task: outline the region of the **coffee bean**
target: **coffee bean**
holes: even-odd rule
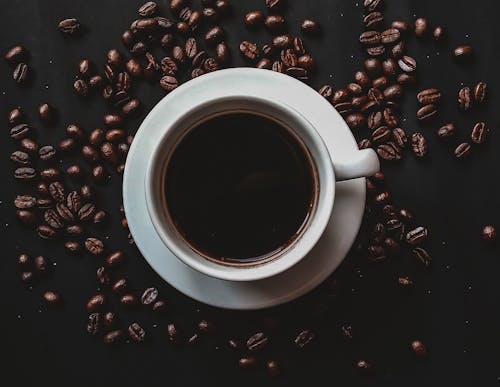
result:
[[[128,91],[131,87],[131,82],[130,75],[126,72],[122,72],[118,73],[116,81],[116,85],[115,85],[117,90],[126,91]]]
[[[131,339],[135,342],[139,343],[144,341],[146,337],[146,333],[145,331],[138,323],[134,322],[128,328],[129,335]]]
[[[285,19],[283,16],[279,15],[268,15],[265,19],[264,24],[266,28],[272,32],[278,32],[282,31],[286,28],[286,24]]]
[[[19,84],[23,84],[27,82],[29,78],[29,73],[30,69],[28,65],[24,63],[20,62],[15,68],[12,75],[15,82]]]
[[[159,300],[155,302],[152,307],[152,310],[157,313],[162,313],[166,311],[167,307],[167,306],[166,302],[162,300]]]
[[[96,238],[92,237],[85,239],[85,247],[90,254],[95,255],[99,255],[103,253],[104,249],[104,245],[102,241]]]
[[[76,141],[72,138],[66,138],[64,139],[63,139],[59,142],[58,147],[61,152],[69,153],[76,149],[76,145],[77,147]]]
[[[383,242],[383,246],[388,253],[391,254],[396,254],[400,252],[401,251],[401,247],[399,243],[395,240],[393,238],[387,237],[389,238],[385,238]]]
[[[155,15],[158,11],[158,6],[155,2],[151,1],[148,1],[139,7],[138,12],[139,15],[143,17],[150,17]]]
[[[64,222],[61,218],[58,213],[55,209],[48,209],[44,214],[44,219],[47,224],[54,229],[58,230],[64,227],[65,223]]]
[[[384,18],[383,14],[380,12],[374,11],[376,12],[371,12],[364,16],[363,21],[365,28],[368,29],[376,28],[383,24]]]
[[[110,268],[115,268],[123,264],[125,260],[125,255],[122,251],[118,250],[117,251],[110,253],[107,257],[105,263],[106,261],[106,266]]]
[[[124,334],[122,330],[113,330],[106,334],[103,339],[104,344],[109,345],[114,345],[120,343],[123,339]]]
[[[290,47],[293,43],[293,39],[292,38],[289,34],[284,34],[286,35],[280,35],[273,38],[272,42],[273,46],[277,48],[282,49]]]
[[[254,357],[242,357],[244,358],[240,358],[238,362],[240,368],[245,369],[250,369],[255,367],[257,363],[257,359]]]
[[[337,89],[334,93],[333,95],[332,102],[335,105],[342,102],[346,102],[349,98],[350,96],[349,92],[345,89]]]
[[[217,23],[219,19],[219,15],[215,9],[211,7],[205,7],[202,12],[204,21],[205,20],[212,24]]]
[[[76,241],[67,241],[64,246],[67,253],[67,254],[72,255],[78,255],[81,253],[82,249],[80,243]]]
[[[446,33],[444,27],[440,26],[437,26],[433,31],[433,37],[436,42],[440,42],[444,40],[446,36]]]
[[[403,149],[406,145],[408,141],[406,133],[403,129],[399,128],[396,128],[392,130],[392,136],[396,145],[400,148]]]
[[[383,159],[387,161],[391,161],[400,160],[402,157],[400,148],[394,143],[390,142],[390,143],[379,145],[376,150],[378,155]]]
[[[323,85],[318,91],[319,94],[324,98],[328,100],[330,100],[333,96],[333,88],[329,85]]]
[[[186,60],[186,56],[182,47],[178,46],[174,46],[172,50],[172,56],[175,61],[180,65],[184,64]]]
[[[99,153],[95,148],[86,145],[82,147],[82,154],[84,158],[88,161],[92,163],[94,163],[98,162],[100,158]]]
[[[200,332],[205,334],[212,333],[215,331],[215,327],[213,323],[209,321],[205,320],[201,320],[198,324],[198,329]],[[251,336],[257,339],[254,343],[254,340],[252,343],[257,345],[262,345],[264,346],[266,344],[262,344],[264,337],[256,338],[256,336],[257,335]]]
[[[416,340],[412,342],[411,345],[412,350],[416,357],[421,358],[426,358],[428,353],[426,346],[420,341],[418,340]]]
[[[92,178],[95,184],[104,184],[107,180],[109,177],[105,169],[102,165],[96,165],[92,170]]]
[[[21,151],[15,151],[11,154],[10,158],[13,162],[19,165],[23,165],[25,166],[30,164],[31,162],[30,156],[25,152]]]
[[[17,45],[12,47],[12,48],[8,50],[4,57],[6,61],[10,63],[11,64],[18,64],[18,63],[28,59],[28,52],[24,47],[20,45]]]
[[[374,111],[369,114],[367,120],[367,125],[369,129],[373,130],[381,126],[382,126],[383,120],[383,114],[379,111]]]
[[[308,345],[314,340],[315,336],[314,332],[312,332],[312,331],[307,329],[302,331],[295,337],[294,342],[300,349],[302,349],[307,345]]]
[[[104,294],[96,294],[89,299],[86,307],[88,312],[93,313],[91,312],[96,312],[102,310],[102,309],[106,303],[106,298]]]
[[[61,170],[58,168],[47,168],[40,171],[40,178],[45,181],[50,182],[60,180],[61,176]]]
[[[99,128],[96,128],[90,133],[89,138],[89,143],[92,145],[96,146],[100,145],[104,141],[105,135],[105,131]]]
[[[92,203],[86,203],[77,211],[79,220],[83,222],[90,220],[94,216],[95,210],[95,205]],[[72,205],[77,205],[80,203],[72,203]]]
[[[219,26],[215,26],[211,28],[205,33],[205,34],[204,38],[206,43],[211,46],[214,46],[223,41],[224,37],[225,34],[223,29]]]
[[[375,45],[377,46],[369,47],[366,50],[366,51],[369,56],[378,57],[380,57],[385,54],[386,48],[385,50],[385,46],[381,45]]]
[[[359,38],[359,42],[363,45],[368,46],[372,46],[376,45],[381,42],[381,34],[377,31],[374,30],[370,31],[366,31],[361,34]]]
[[[218,12],[223,15],[228,15],[231,11],[232,8],[229,0],[217,0],[215,3],[215,7]],[[275,1],[277,0],[273,0]]]
[[[155,303],[157,299],[159,294],[157,289],[153,287],[149,287],[151,288],[146,288],[141,297],[141,303],[144,305],[151,305]]]
[[[417,132],[412,135],[411,141],[412,139],[412,149],[416,157],[422,158],[426,156],[428,148],[426,139],[425,138],[421,133]]]
[[[171,91],[178,87],[178,82],[176,78],[171,76],[166,75],[160,79],[160,86],[169,93]]]
[[[122,113],[127,116],[131,116],[136,114],[139,110],[141,106],[141,104],[139,100],[135,98],[129,101],[122,106]]]
[[[259,55],[259,50],[257,46],[257,45],[248,41],[242,41],[239,47],[241,53],[247,58],[251,60],[255,60],[258,59]]]
[[[59,293],[55,291],[49,291],[51,290],[44,292],[43,297],[43,298],[45,302],[49,307],[53,307],[61,305],[62,301],[62,299]]]
[[[100,75],[94,75],[89,79],[88,86],[93,89],[99,89],[103,86],[104,80],[102,76]],[[85,86],[86,85],[82,85],[83,89]]]
[[[477,144],[481,144],[485,142],[486,141],[489,130],[485,123],[483,122],[479,122],[474,125],[474,126],[471,133],[471,138],[473,142]]]
[[[391,58],[387,58],[382,62],[382,66],[383,72],[385,76],[391,78],[396,76],[399,70],[398,71],[398,66],[395,60]]]
[[[483,103],[485,101],[487,92],[487,84],[484,82],[479,82],[474,88],[474,100],[479,103]]]
[[[412,280],[408,277],[399,277],[398,280],[398,284],[403,288],[408,288],[413,286],[414,284],[413,280]]]
[[[58,29],[63,33],[69,35],[75,35],[79,33],[81,28],[81,26],[78,20],[74,18],[69,18],[61,21],[58,25]]]
[[[271,11],[275,11],[279,10],[283,7],[285,0],[265,0],[265,4],[267,8]]]
[[[402,58],[398,60],[398,64],[401,70],[406,73],[411,73],[415,71],[417,66],[416,60],[413,58],[409,56],[403,56]]]
[[[50,209],[48,208],[53,208],[55,204],[53,200],[49,198],[43,197],[37,199],[37,205],[38,209],[43,210]]]
[[[418,120],[422,121],[426,121],[431,119],[435,117],[438,113],[436,106],[433,104],[429,104],[420,108],[417,112],[417,116]]]
[[[370,77],[375,78],[381,75],[383,70],[382,67],[382,63],[380,59],[374,58],[369,58],[365,60],[364,65],[366,72]]]
[[[88,317],[87,323],[86,326],[87,333],[92,336],[94,336],[100,333],[101,329],[101,315],[98,313],[91,313]]]
[[[15,140],[21,140],[29,136],[31,132],[31,130],[27,124],[19,124],[10,129],[10,137]]]
[[[373,262],[379,262],[384,261],[387,257],[385,248],[381,246],[373,245],[368,247],[367,251],[368,259]]]
[[[246,343],[248,350],[254,352],[259,351],[266,347],[269,341],[268,337],[264,334],[264,333],[260,332],[253,335],[248,339]]]
[[[137,297],[133,294],[129,293],[131,294],[124,294],[120,299],[120,304],[125,307],[130,308],[134,307],[138,305],[138,301]]]
[[[33,140],[28,138],[23,138],[20,142],[19,144],[22,149],[29,153],[37,153],[39,149],[39,147],[37,143]]]
[[[411,245],[420,245],[428,236],[428,232],[426,228],[421,226],[409,231],[406,235],[406,242]]]
[[[366,117],[363,115],[359,113],[355,113],[348,115],[345,120],[348,125],[351,129],[360,129],[365,127],[367,122],[366,121]]]
[[[490,243],[495,241],[496,237],[496,229],[494,226],[490,225],[487,225],[483,227],[482,232],[482,238],[485,242],[489,242]]]
[[[454,49],[454,56],[457,60],[461,60],[464,61],[469,59],[473,57],[474,52],[473,47],[469,45],[461,45],[463,46],[459,46]]]
[[[379,144],[384,143],[388,141],[392,138],[392,133],[388,128],[387,126],[382,126],[378,128],[372,133],[372,139],[375,144]]]
[[[400,85],[396,84],[388,87],[384,90],[383,94],[385,98],[386,99],[390,101],[397,100],[398,100],[402,97],[403,93],[403,89]]]
[[[458,98],[458,102],[460,109],[464,111],[468,111],[472,107],[473,99],[472,92],[470,88],[468,87],[464,87],[459,91]]]
[[[175,344],[179,343],[181,338],[180,339],[180,334],[175,324],[173,323],[169,323],[167,326],[167,331],[168,337],[171,342]]]
[[[80,211],[82,207],[82,202],[81,195],[76,191],[72,191],[67,195],[66,200],[66,207],[71,211],[78,215],[79,219],[82,220],[80,215]],[[88,208],[92,209],[93,205],[89,203],[85,205],[87,205],[87,210],[86,208],[85,213],[89,212]],[[61,202],[64,200],[64,196],[57,195],[59,199],[62,199]]]
[[[370,87],[371,83],[370,79],[367,73],[363,71],[357,71],[354,76],[354,78],[357,84],[358,84],[364,89],[366,89]]]
[[[78,180],[82,178],[82,174],[83,174],[81,167],[78,165],[74,164],[67,167],[66,172],[69,177],[75,179],[73,180]]]
[[[391,201],[391,194],[387,191],[383,191],[374,196],[373,200],[374,204],[379,205],[384,205]]]
[[[356,364],[356,368],[361,372],[366,373],[371,371],[373,367],[372,364],[365,360],[359,360]]]
[[[281,373],[280,367],[277,361],[275,360],[271,360],[266,362],[266,367],[268,374],[274,377],[280,375]]]
[[[120,278],[113,283],[112,287],[112,291],[117,294],[121,294],[125,292],[128,288],[128,283],[126,279],[124,278]]]
[[[454,153],[457,159],[464,159],[471,155],[471,147],[469,143],[465,142],[458,145],[455,150]]]
[[[35,169],[28,167],[20,167],[22,168],[18,168],[14,171],[14,175],[15,179],[23,181],[31,181],[35,179],[37,175]]]
[[[18,210],[16,211],[16,215],[19,221],[25,225],[30,226],[35,225],[38,221],[38,219],[35,212],[28,210],[22,209],[24,210]]]
[[[24,115],[23,111],[20,107],[16,107],[9,112],[7,118],[8,122],[11,127],[17,125],[21,124],[23,119],[24,119]]]
[[[435,88],[431,88],[422,91],[417,94],[417,98],[419,103],[424,104],[422,105],[434,104],[438,103],[441,99],[441,94],[439,90]]]
[[[264,13],[259,10],[255,10],[257,11],[252,11],[246,14],[244,18],[244,21],[247,26],[254,26],[261,25],[264,19]]]
[[[426,267],[430,266],[431,262],[431,258],[428,252],[424,249],[420,247],[418,247],[412,250],[413,255],[419,260],[419,262],[422,264]]]
[[[370,140],[368,139],[362,139],[362,140],[358,142],[358,147],[360,150],[363,149],[367,149],[372,147],[372,144]]]
[[[109,311],[102,314],[102,325],[105,330],[110,330],[115,328],[118,324],[119,320],[118,316],[114,313]]]
[[[88,77],[90,76],[94,69],[94,64],[88,59],[83,59],[79,62],[78,66],[78,70],[79,74],[83,77]]]
[[[365,0],[364,3],[365,10],[369,12],[372,12],[383,7],[383,1],[381,0]]]
[[[84,228],[80,225],[71,225],[66,227],[66,234],[71,237],[74,238],[82,238],[85,233],[85,232]]]
[[[17,195],[14,201],[14,204],[17,209],[30,209],[35,207],[36,203],[36,198],[30,195]]]
[[[83,199],[88,200],[93,200],[95,196],[94,191],[89,185],[82,185],[80,188],[80,193]]]
[[[358,109],[363,106],[368,102],[368,96],[366,95],[362,95],[356,97],[351,100],[351,105],[354,109]],[[372,97],[376,97],[373,95],[372,93]]]
[[[381,33],[381,42],[384,44],[393,44],[400,40],[401,35],[399,29],[393,28],[389,28]]]
[[[81,97],[87,97],[89,94],[89,85],[84,80],[80,79],[79,79],[74,82],[73,87],[75,94]]]
[[[69,124],[66,129],[66,133],[68,137],[72,138],[77,141],[81,141],[85,138],[85,134],[82,128],[75,124]]]
[[[105,268],[101,266],[97,269],[96,274],[98,282],[102,285],[109,285],[111,281],[111,279]]]
[[[51,268],[51,264],[49,260],[45,257],[41,255],[34,258],[34,266],[39,275],[45,275],[49,272]]]
[[[415,35],[420,38],[424,38],[427,35],[428,31],[428,23],[427,19],[423,18],[419,18],[415,20]]]

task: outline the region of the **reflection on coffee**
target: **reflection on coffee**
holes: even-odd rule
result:
[[[212,118],[194,127],[179,143],[167,164],[164,185],[167,211],[178,230],[192,247],[210,259],[233,264],[251,264],[266,259],[290,245],[302,231],[312,211],[316,190],[315,168],[306,147],[287,129],[273,120],[257,115],[245,113],[231,113]]]

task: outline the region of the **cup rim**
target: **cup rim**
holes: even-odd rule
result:
[[[154,227],[164,244],[179,260],[203,274],[229,281],[254,281],[271,277],[289,269],[307,255],[320,238],[329,222],[335,198],[335,174],[330,154],[322,138],[313,126],[300,112],[284,103],[278,103],[264,97],[233,94],[217,98],[197,105],[182,113],[165,129],[153,152],[151,153],[144,181],[147,209]],[[171,231],[164,227],[168,212],[157,198],[161,196],[158,184],[159,173],[163,175],[169,159],[175,148],[190,129],[209,117],[234,112],[245,112],[262,115],[280,121],[279,117],[273,117],[254,108],[228,108],[224,106],[238,102],[258,104],[270,108],[276,113],[289,118],[294,121],[300,121],[300,129],[287,126],[306,146],[316,170],[316,205],[303,231],[276,257],[268,261],[249,266],[236,266],[224,265],[208,259],[187,242],[170,220],[168,221]],[[209,113],[188,125],[186,121],[194,114],[219,106],[219,110]],[[177,137],[166,153],[162,151],[179,126]],[[304,132],[313,146],[313,150],[304,142]],[[318,170],[318,161],[321,166],[324,177]],[[300,241],[300,249],[297,248]]]

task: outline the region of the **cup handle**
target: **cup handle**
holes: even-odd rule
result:
[[[334,165],[335,176],[337,181],[341,181],[371,176],[380,170],[380,165],[378,157],[376,153],[373,149],[364,149],[354,152],[347,161],[339,160],[335,160]]]

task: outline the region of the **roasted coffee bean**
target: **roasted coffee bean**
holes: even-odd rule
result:
[[[157,26],[161,31],[159,32],[172,31],[175,25],[175,23],[173,19],[165,17],[156,16],[155,18]]]
[[[178,87],[178,82],[176,78],[168,75],[164,75],[160,80],[160,86],[169,93],[171,91]]]
[[[391,23],[391,28],[394,28],[400,31],[400,33],[406,33],[409,31],[410,27],[409,23],[405,21],[400,20],[396,20]]]
[[[80,225],[71,225],[66,227],[66,234],[71,237],[74,238],[82,238],[85,233],[85,232],[84,228]]]
[[[117,294],[121,294],[125,292],[128,288],[128,283],[126,279],[124,278],[120,278],[113,283],[112,287],[112,291]]]
[[[196,31],[201,22],[202,18],[202,12],[195,10],[194,12],[193,10],[188,20],[187,21],[188,26],[190,27],[192,32]]]
[[[412,149],[416,157],[422,158],[426,156],[428,148],[426,139],[425,138],[421,133],[417,132],[412,135],[411,141],[412,139]]]
[[[384,18],[383,14],[380,12],[374,11],[376,12],[371,12],[364,16],[363,21],[365,28],[368,29],[376,28],[383,24]]]
[[[390,143],[379,145],[377,148],[377,154],[383,159],[387,161],[389,161],[400,160],[402,157],[400,148],[394,143],[390,142]]]
[[[166,311],[167,310],[167,306],[166,302],[162,300],[159,300],[155,302],[152,307],[152,310],[157,313],[162,313]]]
[[[201,320],[198,324],[198,329],[200,332],[205,334],[212,333],[215,331],[215,327],[213,323],[209,321],[205,320]],[[262,336],[260,339],[260,342],[262,342],[263,338]],[[257,341],[253,344],[256,344],[259,339],[257,339]],[[255,335],[251,337],[255,337],[257,335]]]
[[[67,254],[72,255],[78,255],[81,253],[82,249],[80,243],[76,241],[67,241],[64,246],[67,253]]]
[[[36,198],[30,195],[17,195],[14,201],[14,204],[17,209],[30,209],[35,207],[36,205]]]
[[[377,46],[369,47],[366,50],[366,51],[369,56],[378,57],[380,57],[385,54],[385,46],[381,45],[375,45]]]
[[[174,46],[172,50],[172,56],[175,61],[180,65],[184,64],[186,60],[186,56],[182,47],[178,46]]]
[[[94,64],[88,59],[83,59],[79,62],[78,66],[78,70],[79,74],[83,77],[89,77],[94,70]]]
[[[140,41],[136,43],[135,43],[130,50],[130,53],[135,56],[138,56],[143,55],[147,52],[148,48],[148,47],[144,42]]]
[[[72,138],[77,141],[81,141],[85,138],[85,134],[82,128],[75,124],[69,124],[66,129],[66,133],[68,137]]]
[[[125,131],[121,129],[110,129],[105,133],[105,137],[106,141],[113,142],[117,142],[124,139],[126,135]]]
[[[230,60],[230,54],[228,46],[223,42],[217,45],[215,49],[217,61],[222,64],[227,64]]]
[[[22,168],[18,168],[14,171],[14,175],[15,179],[23,181],[30,181],[35,179],[37,175],[35,169],[28,167],[20,167]]]
[[[15,82],[19,84],[23,84],[28,81],[29,77],[30,68],[27,64],[20,62],[15,68],[12,75]]]
[[[36,214],[36,213],[31,210],[28,210],[24,209],[22,210],[18,210],[16,211],[16,215],[19,221],[24,224],[30,226],[36,224],[38,221]]]
[[[8,122],[11,127],[17,125],[21,124],[23,119],[24,119],[24,114],[21,108],[20,107],[16,107],[9,112],[7,118]]]
[[[272,43],[274,47],[282,49],[290,47],[293,43],[293,39],[292,38],[289,34],[284,34],[286,35],[280,35],[273,38]]]
[[[376,111],[369,114],[367,120],[367,124],[368,128],[373,130],[381,126],[383,121],[383,116],[382,112],[378,111]]]
[[[54,229],[58,230],[64,227],[65,223],[64,222],[61,218],[58,213],[55,209],[48,209],[44,214],[44,219],[46,223]]]
[[[319,94],[326,99],[329,100],[333,97],[333,88],[329,85],[323,85],[318,91]]]
[[[111,268],[115,268],[123,264],[125,260],[125,255],[122,251],[118,250],[117,251],[110,253],[107,257],[105,262],[106,262],[107,267]]]
[[[173,77],[175,76],[175,75],[178,71],[178,67],[176,62],[173,58],[169,57],[166,57],[161,60],[161,67],[162,71],[165,75],[169,75]]]
[[[224,37],[225,34],[223,29],[219,26],[215,26],[211,28],[205,33],[205,34],[204,38],[206,43],[211,46],[214,46],[219,43],[223,41]]]
[[[262,52],[263,56],[268,57],[268,58],[272,56],[274,54],[275,50],[274,46],[273,46],[270,44],[264,44],[262,48]]]
[[[439,90],[435,88],[432,88],[421,91],[417,95],[418,102],[424,105],[430,104],[434,104],[438,103],[441,99],[441,94]]]
[[[15,140],[21,140],[29,136],[31,132],[31,130],[27,124],[19,124],[10,129],[10,137]]]
[[[99,255],[103,253],[104,249],[104,245],[102,241],[96,238],[90,237],[85,240],[85,247],[90,254],[95,255]]]
[[[411,345],[412,350],[416,357],[420,358],[422,359],[427,357],[427,353],[428,353],[426,346],[419,340],[416,340],[412,342]]]
[[[408,288],[413,286],[414,284],[413,280],[412,280],[408,277],[399,277],[398,280],[398,284],[403,288]]]
[[[395,60],[391,58],[387,58],[382,62],[382,66],[383,72],[385,76],[391,78],[396,76],[398,72],[398,66]]]
[[[88,161],[92,163],[94,163],[98,162],[100,158],[99,153],[96,149],[90,146],[86,145],[82,147],[82,154],[84,158]]]
[[[89,86],[86,81],[82,80],[83,79],[79,79],[74,82],[73,87],[75,94],[81,97],[87,97],[89,94]]]
[[[420,38],[422,38],[426,36],[428,32],[428,23],[427,19],[423,18],[419,18],[415,20],[415,26],[414,24],[415,31],[415,35]]]
[[[167,326],[167,334],[170,341],[175,344],[180,343],[180,339],[181,339],[179,331],[174,323],[169,323]]]
[[[29,271],[25,271],[20,274],[21,281],[22,281],[27,284],[29,284],[33,282],[35,278],[35,276],[33,272]]]
[[[282,8],[285,1],[286,0],[265,0],[265,4],[267,8],[271,11],[276,11],[281,9]]]
[[[133,33],[149,33],[157,29],[158,25],[158,19],[149,17],[151,18],[149,18],[137,19],[133,21],[130,27]]]
[[[398,100],[402,97],[403,93],[403,89],[400,85],[396,84],[388,87],[384,90],[383,94],[386,100],[391,100],[389,101]]]
[[[349,92],[345,89],[337,89],[334,93],[333,95],[332,102],[335,105],[342,102],[346,102],[349,98],[350,96]]]
[[[266,347],[269,341],[268,337],[264,334],[264,333],[260,332],[253,335],[248,339],[246,343],[247,347],[248,350],[254,352],[259,351]]]
[[[365,60],[364,65],[366,71],[369,76],[373,78],[377,77],[381,75],[383,70],[382,67],[382,63],[380,59],[374,58],[369,58]]]
[[[469,59],[473,56],[474,52],[473,47],[469,45],[461,45],[463,46],[459,46],[454,49],[454,57],[458,60],[462,60],[464,61]]]
[[[496,229],[494,226],[490,225],[487,225],[483,227],[482,232],[482,239],[486,242],[490,243],[495,241],[496,237]]]
[[[130,308],[134,307],[138,305],[138,301],[137,297],[133,294],[124,294],[124,295],[120,297],[120,304],[125,307]]]
[[[107,162],[111,164],[117,164],[118,160],[118,157],[115,150],[113,145],[109,142],[105,142],[101,145],[100,149],[102,158]]]
[[[366,125],[366,117],[362,114],[358,113],[354,113],[349,115],[348,115],[345,120],[348,125],[351,129],[360,129],[365,127]]]
[[[406,73],[411,73],[415,71],[417,66],[415,59],[411,57],[407,56],[403,56],[402,58],[398,60],[398,64],[401,70]]]
[[[232,8],[230,3],[229,0],[217,0],[215,3],[215,7],[218,12],[223,15],[228,15],[231,11]],[[273,0],[275,1],[277,0]]]
[[[68,153],[73,151],[76,147],[77,146],[76,141],[72,138],[65,138],[60,141],[58,145],[59,150],[62,152]]]
[[[59,31],[60,31],[65,34],[70,35],[76,35],[80,30],[81,26],[78,20],[74,18],[69,18],[61,21],[58,25]]]
[[[446,36],[446,33],[444,27],[440,26],[437,26],[433,31],[433,37],[436,42],[440,42],[444,40]]]
[[[116,89],[119,90],[127,91],[129,90],[131,86],[131,82],[130,75],[126,72],[121,72],[117,74],[116,85]]]
[[[386,234],[385,227],[382,223],[378,222],[380,223],[376,223],[372,231],[371,236],[373,242],[378,244],[382,243],[385,238]]]
[[[43,298],[45,302],[49,307],[53,307],[58,306],[62,303],[62,298],[58,292],[49,290],[49,291],[44,292],[43,297]]]
[[[391,54],[394,59],[401,59],[404,55],[406,51],[406,45],[404,41],[402,40],[391,48]]]
[[[82,185],[80,188],[80,193],[82,198],[88,201],[91,200],[93,200],[95,196],[94,191],[89,185]]]
[[[43,275],[47,274],[49,272],[51,268],[51,264],[49,260],[45,257],[41,255],[34,258],[34,266],[39,275]]]
[[[412,250],[413,255],[417,258],[420,263],[426,267],[430,266],[431,262],[431,258],[428,252],[424,249],[420,247],[417,247]]]
[[[141,104],[139,100],[135,98],[130,100],[122,106],[122,113],[127,116],[131,116],[135,114],[140,110]]]
[[[149,287],[151,288],[146,288],[141,297],[141,303],[144,305],[151,305],[155,303],[157,301],[159,293],[157,289],[153,287]]]
[[[364,89],[366,89],[370,87],[371,83],[370,79],[367,73],[363,71],[359,71],[355,73],[354,78],[357,84],[358,84]]]
[[[146,333],[145,331],[138,323],[134,322],[128,328],[129,335],[131,339],[135,342],[139,343],[144,341],[146,337]]]
[[[94,215],[93,220],[93,224],[97,226],[101,226],[106,223],[108,216],[108,214],[103,210],[98,210]]]
[[[466,111],[470,110],[472,106],[473,101],[473,97],[471,89],[468,87],[464,87],[459,91],[458,98],[458,103],[461,110]]]
[[[368,102],[368,96],[366,95],[362,95],[356,97],[351,100],[351,104],[354,109],[358,109],[364,105]]]
[[[399,243],[395,240],[393,238],[387,237],[389,238],[385,238],[383,242],[383,246],[388,253],[391,254],[399,253],[401,251],[401,247]]]
[[[31,162],[30,156],[26,152],[20,151],[15,151],[11,154],[10,158],[13,162],[19,165],[23,165],[25,166],[30,164]]]
[[[391,194],[387,191],[383,191],[374,196],[373,200],[374,204],[379,205],[383,205],[388,204],[391,200]]]
[[[257,359],[254,357],[242,357],[244,358],[240,358],[238,362],[239,367],[243,369],[250,369],[255,367],[257,363]]]
[[[80,221],[84,222],[89,220],[93,218],[95,211],[95,205],[92,203],[85,203],[78,211],[78,217]]]
[[[72,165],[71,165],[66,168],[66,172],[69,177],[75,179],[73,180],[78,180],[82,178],[83,171],[79,165],[74,164]]]
[[[375,245],[373,245],[368,247],[367,251],[368,257],[369,260],[373,262],[379,262],[384,261],[387,257],[385,248],[381,246]]]
[[[361,372],[363,373],[367,373],[371,371],[373,367],[372,364],[365,360],[359,360],[356,364],[356,368]]]
[[[272,65],[271,70],[276,72],[283,73],[285,72],[285,67],[281,61],[277,60],[278,61],[274,61]]]
[[[209,72],[211,72],[216,71],[220,69],[220,67],[218,63],[214,58],[210,57],[205,60],[203,66],[203,70],[208,73]]]
[[[426,121],[431,119],[435,117],[438,113],[438,111],[435,105],[433,104],[429,104],[420,108],[417,112],[417,116],[418,120],[422,121]]]
[[[420,245],[428,236],[428,232],[426,228],[420,226],[410,231],[406,234],[406,242],[411,245]]]
[[[373,46],[379,44],[381,41],[381,34],[377,31],[374,30],[370,31],[366,31],[361,34],[359,38],[359,42],[364,45],[367,46]]]
[[[264,24],[267,29],[273,32],[278,32],[283,30],[286,28],[286,24],[285,19],[283,16],[279,15],[268,15],[265,19]]]
[[[382,126],[378,128],[372,133],[372,139],[375,144],[379,144],[384,143],[391,140],[392,136],[392,133],[387,126]]]
[[[185,49],[186,55],[191,59],[195,57],[198,51],[196,39],[191,37],[186,40],[185,47]],[[173,53],[173,55],[175,59],[175,55]]]
[[[123,340],[124,335],[122,330],[113,330],[106,334],[103,339],[104,344],[109,345],[115,345],[119,343]]]
[[[257,45],[248,41],[244,41],[240,44],[239,48],[242,55],[251,60],[255,60],[258,59],[259,55],[259,50],[257,46]]]
[[[381,33],[381,42],[384,44],[393,44],[399,41],[400,37],[401,37],[399,29],[393,28],[389,28]]]
[[[19,143],[20,147],[25,151],[32,154],[37,153],[39,148],[38,144],[33,140],[29,138],[23,138]]]
[[[365,10],[369,12],[372,12],[383,7],[383,1],[381,0],[365,0],[364,3]]]
[[[150,17],[155,15],[158,11],[158,6],[155,2],[151,1],[149,1],[140,6],[138,10],[138,14],[143,17]]]
[[[94,336],[100,333],[101,329],[101,315],[98,313],[91,313],[88,317],[86,328],[88,334],[92,336]]]
[[[352,103],[350,102],[343,102],[341,103],[335,104],[334,107],[342,116],[344,116],[352,112],[353,108]]]
[[[392,130],[392,136],[397,146],[402,149],[405,147],[408,141],[406,133],[403,129],[399,128],[396,128]]]
[[[104,82],[104,80],[102,76],[100,75],[93,75],[89,80],[88,85],[93,89],[99,89],[103,86]],[[83,86],[84,88],[84,85]]]
[[[55,205],[54,201],[50,198],[45,197],[41,197],[37,199],[37,205],[38,209],[43,210],[50,209],[48,208],[53,208]]]
[[[416,79],[414,75],[409,74],[405,73],[402,73],[397,76],[397,81],[400,85],[407,86],[411,86],[415,84],[416,83]]]
[[[471,138],[473,142],[477,144],[481,144],[485,142],[486,141],[489,130],[485,123],[483,122],[479,122],[474,125],[474,126],[471,133]]]
[[[17,45],[12,47],[12,48],[8,50],[4,57],[6,61],[10,63],[11,64],[16,64],[25,60],[28,59],[28,52],[24,47],[20,45]]]
[[[359,84],[355,83],[349,83],[347,86],[347,92],[352,94],[353,95],[360,95],[363,93],[363,89]]]
[[[70,223],[74,221],[74,216],[69,208],[63,203],[57,203],[55,207],[56,210],[61,219],[65,222]]]
[[[111,312],[105,312],[102,316],[102,324],[104,329],[108,330],[113,329],[118,325],[119,319],[117,315],[115,313]]]
[[[219,19],[219,15],[215,9],[211,7],[205,7],[202,12],[204,21],[205,20],[212,24],[216,23]]]
[[[296,67],[298,64],[298,59],[293,50],[291,49],[285,49],[287,50],[282,50],[280,55],[282,63],[287,67]]]
[[[86,306],[88,312],[93,313],[91,312],[96,312],[102,310],[102,309],[106,303],[106,298],[104,294],[96,294],[89,299]]]
[[[464,159],[471,155],[471,147],[469,143],[465,142],[458,145],[455,150],[454,153],[457,159]]]
[[[48,182],[60,180],[61,176],[61,170],[58,168],[47,168],[40,171],[40,178],[43,180]]]
[[[306,50],[302,39],[298,37],[294,37],[293,40],[293,49],[296,54],[302,56],[306,54]]]
[[[483,103],[485,101],[487,92],[487,84],[483,82],[479,82],[474,88],[474,100],[479,103]]]
[[[96,274],[98,281],[101,285],[109,285],[111,281],[110,277],[105,268],[103,267],[99,267],[96,272]]]
[[[307,329],[302,331],[295,337],[294,341],[295,345],[296,345],[301,349],[308,345],[314,340],[315,336],[314,332],[310,330]]]

